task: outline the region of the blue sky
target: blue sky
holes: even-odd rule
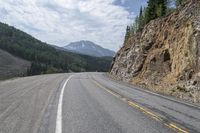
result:
[[[125,31],[126,26],[132,22],[134,17],[138,14],[140,7],[146,5],[146,0],[0,0],[0,21],[16,27],[30,34],[36,38],[47,43],[62,46],[66,45],[71,42],[82,40],[89,40],[94,42],[104,47],[117,51],[123,42]]]

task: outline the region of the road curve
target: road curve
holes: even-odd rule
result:
[[[0,82],[0,133],[166,133],[181,132],[185,133],[192,132],[196,133],[200,132],[200,108],[192,105],[182,103],[172,98],[159,95],[141,90],[127,84],[110,79],[103,73],[77,73],[75,74],[56,74],[36,76],[14,79]]]

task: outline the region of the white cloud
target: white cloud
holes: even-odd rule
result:
[[[0,21],[7,23],[16,27],[26,32],[43,41],[61,46],[68,44],[69,42],[83,40],[89,40],[94,42],[104,47],[112,49],[117,50],[123,41],[125,28],[132,20],[133,15],[126,10],[125,11],[125,7],[119,6],[113,4],[114,0],[5,0],[0,0]]]

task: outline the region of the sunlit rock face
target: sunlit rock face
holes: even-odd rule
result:
[[[188,2],[183,6],[173,13],[165,17],[154,20],[145,26],[142,32],[130,38],[126,44],[119,50],[114,59],[110,73],[115,78],[148,88],[158,92],[177,96],[178,97],[195,102],[200,101],[200,0],[192,0]]]

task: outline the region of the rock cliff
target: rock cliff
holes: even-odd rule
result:
[[[121,80],[129,82],[152,90],[160,93],[164,93],[168,95],[173,95],[177,97],[195,102],[200,102],[200,0],[191,0],[171,14],[163,18],[160,18],[152,21],[145,26],[142,32],[137,34],[129,39],[117,53],[113,61],[112,68],[110,72],[111,76]]]

